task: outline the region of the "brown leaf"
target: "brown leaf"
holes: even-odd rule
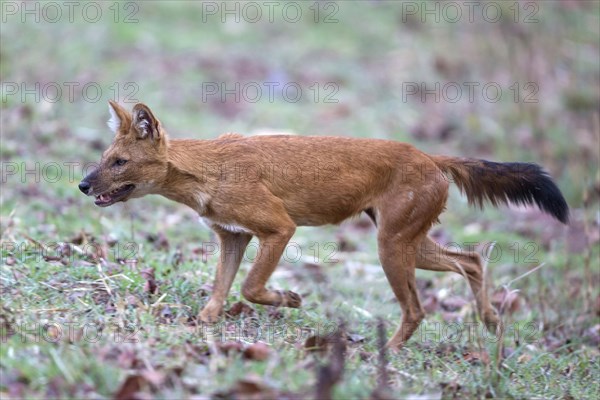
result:
[[[304,344],[304,348],[309,352],[317,352],[324,353],[328,346],[329,341],[325,337],[321,336],[311,336],[307,338]]]
[[[216,346],[222,353],[227,354],[241,352],[243,349],[243,345],[241,342],[231,341],[228,341],[224,342],[216,342]]]
[[[478,364],[483,363],[484,365],[488,365],[490,361],[490,359],[488,353],[484,351],[474,351],[472,352],[468,352],[464,354],[463,355],[463,359],[468,362],[472,364]]]
[[[426,313],[432,313],[437,310],[439,304],[438,300],[436,296],[432,294],[431,294],[424,298],[422,305],[423,309]]]
[[[339,234],[337,240],[338,238],[337,250],[341,252],[353,252],[357,250],[357,246],[353,243],[351,242],[345,237]]]
[[[60,256],[56,256],[44,255],[44,261],[48,262],[57,261],[61,261],[62,259]]]
[[[226,315],[232,317],[236,317],[240,315],[250,316],[254,314],[255,312],[253,308],[243,302],[239,301],[239,302],[234,303],[228,311],[226,311]]]
[[[155,387],[158,388],[166,381],[166,374],[163,372],[155,370],[146,370],[141,373],[143,378]]]
[[[595,347],[600,346],[600,324],[596,324],[585,331],[583,337],[584,339],[588,339],[591,343],[592,345],[597,346]]]
[[[166,236],[163,232],[159,232],[158,234],[153,234],[151,233],[147,234],[146,238],[149,242],[153,244],[154,248],[157,250],[161,250],[168,251],[169,249],[169,242]]]
[[[517,292],[509,292],[503,289],[498,291],[493,294],[491,299],[492,305],[498,309],[501,313],[511,315],[518,311],[521,307],[521,300]]]
[[[200,288],[199,293],[200,296],[208,296],[213,291],[214,287],[213,285],[208,283],[204,283]]]
[[[88,234],[83,231],[81,231],[67,241],[76,245],[81,245],[90,241],[95,241],[95,238]]]
[[[455,380],[452,381],[439,383],[442,389],[442,398],[460,398],[460,394],[459,393],[461,389],[461,385]]]
[[[532,357],[530,354],[524,353],[525,354],[521,354],[517,359],[518,363],[525,363],[529,362],[532,358]]]
[[[176,267],[180,265],[184,260],[183,254],[180,248],[178,248],[173,256],[172,263],[173,267]]]
[[[133,351],[129,349],[125,349],[118,354],[117,363],[120,367],[125,369],[132,368],[139,363],[137,359],[136,355]]]
[[[119,389],[114,396],[114,400],[136,400],[144,398],[137,393],[141,390],[145,383],[145,379],[139,375],[129,375],[121,385]]]
[[[267,386],[260,377],[254,375],[250,375],[234,383],[232,388],[225,392],[221,392],[213,394],[213,397],[218,398],[229,398],[241,400],[255,400],[272,399],[280,397],[278,393],[273,389]]]
[[[163,305],[165,306],[161,307],[159,321],[162,323],[171,323],[173,318],[173,314],[171,308],[167,305]]]
[[[327,281],[327,277],[322,271],[322,270],[321,266],[315,263],[308,262],[304,262],[306,263],[303,263],[303,269],[309,274],[311,279],[318,283],[326,282]]]
[[[135,306],[142,304],[140,300],[135,296],[131,294],[126,296],[126,301],[128,305]]]
[[[244,350],[243,354],[246,359],[258,361],[265,361],[270,355],[270,350],[269,346],[261,342],[257,342],[252,344]]]
[[[141,275],[146,281],[145,285],[144,286],[144,292],[147,292],[151,294],[155,294],[157,291],[157,282],[156,284],[154,269],[152,268],[147,268],[141,271]]]
[[[456,296],[451,296],[441,301],[441,306],[444,311],[455,312],[462,310],[461,309],[468,304],[468,301],[460,297]]]
[[[269,307],[268,313],[268,317],[271,319],[278,320],[284,317],[283,313],[277,308],[273,307]]]

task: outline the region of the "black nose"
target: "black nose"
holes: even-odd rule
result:
[[[90,189],[90,185],[88,182],[84,181],[82,181],[78,186],[82,193],[87,194],[88,190]]]

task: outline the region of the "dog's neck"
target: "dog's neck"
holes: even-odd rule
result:
[[[195,210],[201,215],[205,215],[212,195],[218,187],[218,176],[215,172],[215,167],[221,164],[212,140],[195,140],[185,139],[183,140],[173,140],[169,141],[167,153],[168,164],[166,176],[159,188],[157,193],[169,199],[186,205]]]

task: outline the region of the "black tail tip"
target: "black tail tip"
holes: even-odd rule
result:
[[[539,192],[538,196],[534,196],[536,202],[541,209],[546,212],[565,225],[569,225],[570,214],[568,205],[560,190],[549,175],[544,171],[540,169],[539,179],[535,182],[538,187]]]
[[[569,209],[565,202],[564,206],[558,210],[555,214],[554,212],[553,215],[557,220],[566,225],[568,225],[570,221],[570,214]]]

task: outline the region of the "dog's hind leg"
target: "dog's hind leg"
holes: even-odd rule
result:
[[[482,260],[480,256],[473,252],[450,251],[436,243],[427,236],[422,242],[416,258],[416,268],[426,270],[446,272],[451,271],[462,275],[466,275],[476,301],[478,312],[481,319],[491,332],[495,332],[499,322],[499,318],[496,311],[490,302],[486,284],[483,280]]]
[[[422,162],[431,169],[431,175],[398,176],[396,182],[392,182],[390,190],[377,200],[375,206],[377,210],[379,227],[378,232],[378,243],[379,257],[386,276],[402,309],[401,325],[386,345],[397,350],[407,341],[418,327],[424,316],[416,285],[415,274],[418,250],[428,231],[444,208],[448,191],[448,183],[438,169]]]

